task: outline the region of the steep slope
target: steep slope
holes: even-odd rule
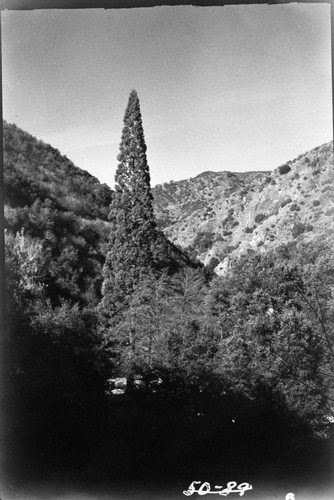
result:
[[[106,184],[101,184],[97,178],[75,166],[66,156],[62,156],[59,151],[50,145],[46,144],[20,129],[14,124],[3,123],[4,144],[4,175],[5,201],[12,206],[21,206],[30,205],[38,198],[43,201],[49,198],[57,208],[70,211],[83,217],[107,219],[108,212],[112,191]]]
[[[58,304],[65,299],[85,305],[95,305],[101,297],[102,269],[104,263],[110,228],[108,217],[112,191],[106,184],[101,184],[95,177],[75,166],[66,156],[62,156],[58,150],[23,131],[16,126],[4,123],[4,166],[5,200],[5,229],[12,234],[23,231],[26,236],[38,241],[42,244],[47,270],[45,280],[48,286],[48,295],[54,304]],[[159,262],[163,268],[167,268],[172,272],[180,267],[196,265],[190,259],[171,243],[160,233],[159,238]]]
[[[156,216],[167,237],[176,244],[189,251],[203,262],[212,266],[219,272],[224,270],[230,256],[243,253],[250,249],[268,250],[284,242],[306,240],[317,238],[332,238],[334,234],[334,192],[333,147],[331,142],[314,149],[283,165],[270,172],[253,172],[241,173],[219,172],[205,172],[193,179],[170,183],[154,188]]]
[[[57,149],[36,139],[16,126],[4,123],[4,167],[5,201],[5,228],[9,233],[23,232],[25,236],[41,243],[47,270],[45,277],[48,289],[48,296],[54,304],[58,304],[64,299],[83,304],[95,305],[100,295],[101,281],[101,271],[104,260],[105,244],[109,231],[107,216],[112,192],[108,186],[102,184],[93,176],[77,167],[66,157],[61,155]]]

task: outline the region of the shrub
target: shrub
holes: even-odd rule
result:
[[[300,178],[300,176],[298,172],[296,172],[291,178],[291,180],[295,180]]]
[[[261,240],[257,243],[257,247],[263,246],[264,245],[264,241],[262,240]]]
[[[313,176],[318,175],[321,173],[321,169],[317,169],[315,170],[314,170],[312,174]]]
[[[260,223],[267,218],[267,215],[263,214],[264,213],[260,213],[255,216],[255,223]]]
[[[325,152],[331,152],[332,148],[332,143],[329,143],[327,144],[322,147],[322,151]]]
[[[244,232],[248,234],[253,232],[256,227],[256,225],[255,225],[251,227],[249,227],[247,226],[244,230]]]
[[[218,253],[218,257],[221,263],[222,262],[223,262],[226,257],[232,252],[237,249],[239,245],[232,246],[228,245],[225,248],[224,247],[220,253]]]
[[[217,257],[212,257],[206,266],[206,268],[210,270],[214,270],[216,266],[220,263],[219,259],[215,258]]]
[[[293,211],[300,211],[300,207],[295,203],[291,205],[290,210]]]
[[[320,205],[320,201],[318,200],[314,200],[313,202],[313,206],[319,206]]]
[[[300,234],[304,233],[306,229],[306,225],[300,222],[296,222],[293,227],[292,230],[292,236],[295,238],[299,236]]]
[[[214,232],[210,232],[206,231],[208,232],[198,232],[193,243],[193,247],[197,248],[199,252],[203,252],[207,250],[210,246],[212,246],[214,239]]]
[[[285,165],[281,165],[278,170],[281,175],[287,174],[291,169],[291,167],[287,164],[283,164]]]
[[[282,208],[288,204],[292,201],[292,199],[288,197],[289,198],[287,198],[281,202],[281,206]]]

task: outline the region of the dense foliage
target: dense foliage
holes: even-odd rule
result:
[[[175,264],[170,256],[172,247],[157,229],[153,211],[153,200],[150,183],[150,175],[146,155],[146,148],[139,99],[134,89],[130,94],[124,118],[124,125],[118,158],[119,163],[115,177],[115,190],[112,195],[109,217],[110,221],[110,232],[106,260],[103,269],[102,301],[99,310],[101,318],[102,334],[111,356],[117,356],[117,364],[122,366],[123,374],[132,379],[138,363],[139,350],[138,343],[143,345],[139,348],[147,350],[145,371],[151,366],[152,327],[141,334],[141,340],[137,339],[140,326],[137,310],[142,310],[142,295],[150,294],[150,282],[164,270],[171,272],[175,272]]]
[[[106,184],[101,185],[99,181],[89,173],[78,168],[68,159],[60,154],[58,150],[23,131],[14,125],[4,122],[4,163],[5,201],[12,206],[25,206],[30,205],[37,199],[43,201],[47,199],[52,201],[56,208],[72,212],[82,217],[94,218],[98,217],[106,220],[111,196],[111,191]]]
[[[134,286],[140,278],[141,274],[152,267],[154,248],[157,237],[154,220],[149,168],[147,163],[145,142],[139,100],[137,94],[133,89],[130,95],[124,118],[124,125],[118,158],[119,162],[115,177],[115,191],[112,197],[109,217],[111,225],[106,261],[103,271],[104,280],[103,285],[103,306],[105,311],[114,314],[123,309],[127,303],[127,299],[132,292]]]
[[[8,358],[9,385],[8,390],[10,411],[7,424],[7,436],[12,436],[7,464],[19,468],[18,473],[35,474],[35,467],[48,469],[52,463],[54,467],[65,467],[72,463],[73,455],[77,458],[79,449],[83,452],[90,440],[97,421],[97,413],[103,404],[103,378],[101,374],[103,362],[99,349],[101,343],[96,333],[97,314],[90,307],[82,308],[62,298],[60,306],[53,306],[47,294],[47,287],[45,280],[47,273],[47,264],[42,243],[20,232],[15,236],[6,234],[7,294],[8,322],[9,335]]]
[[[5,139],[12,145],[6,148],[6,247],[8,327],[10,339],[8,357],[10,416],[6,424],[12,435],[8,464],[28,475],[66,470],[81,474],[116,476],[120,473],[169,472],[174,469],[202,470],[203,461],[216,460],[220,465],[261,464],[293,456],[314,459],[311,443],[329,438],[334,395],[333,379],[334,359],[334,270],[333,247],[320,242],[286,245],[267,253],[249,252],[231,262],[225,276],[216,276],[193,263],[175,247],[166,241],[155,226],[138,97],[132,92],[126,113],[115,193],[105,190],[105,203],[111,202],[111,221],[106,221],[106,206],[96,197],[86,205],[89,190],[99,188],[94,179],[69,165],[65,168],[51,146],[52,160],[47,167],[36,168],[46,153],[37,141],[15,127],[5,125]],[[79,190],[61,176],[82,180]],[[72,197],[77,200],[75,206],[66,204]],[[38,175],[43,172],[47,177],[43,182]],[[104,279],[104,297],[100,292]]]
[[[99,299],[101,284],[101,272],[105,257],[104,246],[109,232],[107,219],[108,207],[111,197],[111,190],[105,185],[101,185],[96,178],[76,167],[65,157],[61,156],[57,150],[39,141],[15,126],[4,123],[4,170],[5,192],[5,226],[10,234],[14,234],[23,229],[26,235],[39,242],[46,261],[45,282],[48,288],[48,297],[59,306],[61,298],[85,305],[95,305]]]

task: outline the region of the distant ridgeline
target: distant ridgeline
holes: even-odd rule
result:
[[[321,238],[333,240],[334,234],[334,190],[333,143],[329,142],[312,150],[285,164],[271,171],[265,172],[205,172],[192,179],[166,183],[156,186],[153,190],[156,217],[159,225],[170,240],[188,251],[192,255],[211,267],[215,267],[217,272],[223,272],[232,256],[239,256],[251,250],[263,253],[287,242],[294,244],[303,241],[309,241]]]

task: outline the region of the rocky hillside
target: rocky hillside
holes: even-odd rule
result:
[[[186,249],[200,260],[211,267],[215,267],[218,273],[223,272],[231,256],[243,253],[250,249],[265,251],[285,242],[334,237],[334,191],[333,144],[331,142],[318,147],[279,167],[272,171],[239,173],[223,172],[205,172],[192,179],[158,185],[153,190],[157,220],[167,237],[174,243]]]
[[[237,255],[250,249],[265,251],[284,242],[306,240],[318,238],[334,238],[334,191],[333,146],[331,141],[269,172],[253,172],[239,173],[207,171],[192,179],[158,185],[153,190],[156,215],[159,226],[171,242],[187,251],[191,258],[195,257],[218,272],[223,272],[231,256]],[[53,277],[65,289],[77,288],[77,295],[81,296],[86,285],[87,277],[91,272],[95,291],[99,286],[99,273],[103,263],[109,223],[107,218],[112,191],[93,176],[77,167],[53,147],[40,141],[15,126],[4,123],[4,180],[6,228],[13,233],[24,229],[29,236],[43,240],[44,246],[50,245],[53,259],[59,260],[53,271]],[[191,261],[173,245],[168,245],[172,260],[182,265],[192,265]],[[71,270],[65,280],[61,276],[71,260]],[[65,251],[68,247],[72,249],[65,266],[63,262]],[[87,258],[90,263],[89,272],[81,265]],[[75,280],[75,285],[67,283],[70,275]]]

